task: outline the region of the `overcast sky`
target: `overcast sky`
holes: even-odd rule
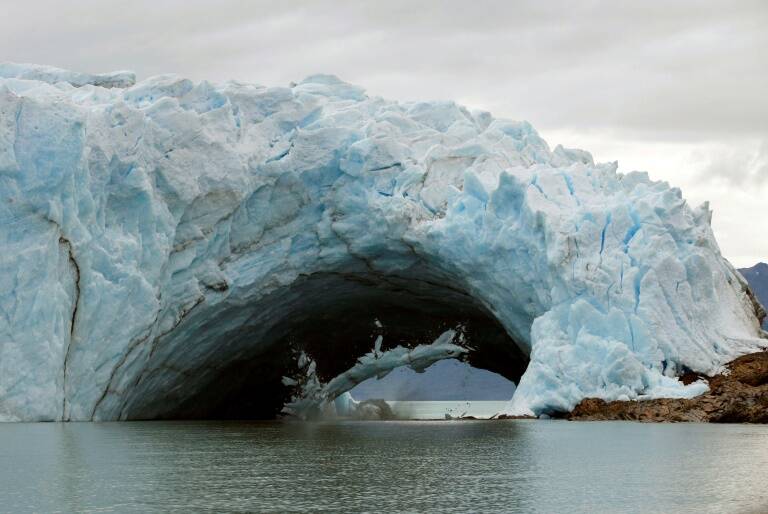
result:
[[[0,21],[0,60],[41,63],[90,72],[131,69],[141,78],[160,73],[178,73],[192,78],[219,81],[231,78],[281,86],[316,72],[332,73],[366,88],[370,94],[401,100],[454,99],[470,107],[491,110],[495,116],[529,120],[550,144],[589,149],[598,161],[619,161],[619,171],[643,170],[680,188],[694,206],[709,199],[714,212],[713,225],[724,255],[739,267],[768,260],[768,1],[496,1],[376,1],[294,2],[162,0],[96,1],[24,0],[3,5]]]

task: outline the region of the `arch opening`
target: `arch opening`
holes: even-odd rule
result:
[[[261,325],[243,333],[225,336],[240,341],[228,355],[220,355],[216,363],[200,373],[190,372],[172,385],[171,399],[161,408],[162,398],[146,399],[155,406],[152,416],[142,415],[139,407],[122,418],[183,419],[270,419],[277,416],[296,390],[282,379],[299,373],[299,356],[303,353],[314,361],[318,379],[326,383],[354,365],[358,358],[371,351],[378,336],[382,337],[382,352],[397,346],[410,348],[431,343],[449,328],[461,331],[463,345],[471,350],[462,358],[472,367],[486,369],[517,383],[527,366],[528,357],[489,311],[469,294],[424,270],[411,269],[408,275],[384,275],[376,273],[319,273],[301,277],[290,286],[277,291],[255,305],[239,307],[255,311],[271,305],[268,328]]]

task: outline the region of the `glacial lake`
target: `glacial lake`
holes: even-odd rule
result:
[[[510,421],[359,421],[311,423],[289,422],[163,422],[0,424],[0,512],[364,512],[685,512],[768,512],[768,426],[683,424],[592,423],[518,420]]]

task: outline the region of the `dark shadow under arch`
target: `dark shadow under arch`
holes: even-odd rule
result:
[[[287,289],[273,294],[273,300],[286,303],[283,315],[271,327],[259,346],[267,349],[258,354],[227,362],[216,370],[195,395],[175,404],[171,401],[156,419],[268,419],[276,416],[292,392],[282,384],[282,377],[295,372],[297,354],[303,350],[316,362],[318,378],[327,381],[352,366],[358,357],[371,350],[377,335],[383,335],[383,350],[399,345],[410,347],[430,343],[446,329],[460,326],[467,346],[473,348],[466,358],[470,365],[497,373],[516,383],[527,367],[528,357],[487,309],[460,288],[424,270],[411,270],[405,275],[382,275],[374,273],[321,273],[301,277]]]

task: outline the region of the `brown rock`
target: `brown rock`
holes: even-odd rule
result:
[[[732,380],[753,386],[760,386],[768,383],[768,352],[760,352],[742,356],[732,361],[726,366],[729,370],[728,378]]]
[[[768,352],[760,352],[739,357],[726,365],[727,372],[709,378],[710,391],[698,397],[690,399],[663,399],[632,401],[616,401],[608,402],[595,398],[584,399],[566,417],[572,420],[633,420],[645,422],[705,422],[728,423],[768,423]],[[702,377],[694,373],[688,373],[682,378],[685,383],[690,383]]]

